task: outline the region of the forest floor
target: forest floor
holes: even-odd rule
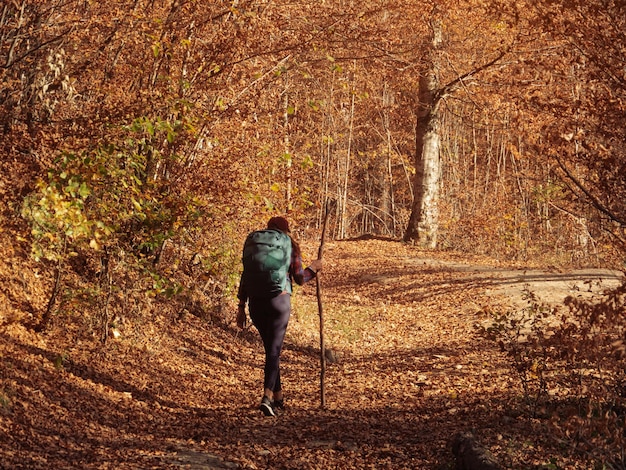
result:
[[[321,407],[318,309],[315,282],[297,289],[281,364],[287,409],[280,417],[264,417],[258,409],[261,396],[263,357],[261,343],[253,326],[241,332],[234,324],[235,304],[225,306],[222,320],[205,321],[189,314],[177,320],[158,315],[118,326],[122,335],[105,343],[84,340],[57,318],[49,332],[37,334],[15,322],[0,327],[0,468],[47,469],[181,469],[352,469],[454,469],[451,441],[458,432],[470,432],[507,468],[591,468],[599,455],[567,440],[555,429],[550,415],[531,417],[525,410],[522,388],[507,358],[496,345],[479,334],[476,326],[490,320],[490,313],[523,306],[526,289],[547,302],[558,303],[567,295],[588,296],[619,283],[620,272],[598,270],[562,272],[440,252],[425,252],[394,241],[364,240],[326,243],[324,271],[320,279],[326,346],[334,351],[333,362],[328,362],[324,380],[325,407]],[[316,251],[304,244],[305,255]]]

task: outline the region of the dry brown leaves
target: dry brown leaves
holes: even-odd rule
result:
[[[450,468],[453,461],[450,446],[452,437],[459,431],[471,431],[509,468],[531,468],[555,458],[562,468],[588,468],[589,463],[564,446],[546,421],[526,419],[518,410],[520,390],[499,350],[473,333],[475,324],[485,318],[484,312],[497,300],[484,295],[492,281],[486,260],[461,261],[454,254],[423,252],[397,242],[372,240],[328,243],[325,253],[325,266],[321,280],[326,344],[335,351],[338,361],[326,364],[325,387],[326,408],[320,408],[319,326],[314,282],[296,291],[282,365],[288,411],[278,418],[266,418],[256,409],[261,396],[263,358],[261,345],[254,328],[239,333],[234,324],[234,312],[222,323],[208,324],[191,315],[177,321],[156,315],[121,331],[123,336],[103,346],[86,338],[75,326],[84,322],[57,319],[52,330],[39,336],[16,323],[5,324],[0,334],[0,450],[3,468],[351,468]]]

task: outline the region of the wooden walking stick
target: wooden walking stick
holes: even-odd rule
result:
[[[321,288],[319,271],[316,276],[316,290],[318,307],[319,319],[320,345],[320,363],[321,367],[320,378],[320,388],[321,408],[325,408],[325,385],[324,383],[326,367],[324,332],[323,326],[324,322],[322,301],[321,296]],[[327,222],[329,214],[329,201],[326,204],[322,228],[321,240],[318,252],[318,259],[322,259]]]

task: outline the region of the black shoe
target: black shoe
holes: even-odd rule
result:
[[[285,411],[284,400],[282,399],[278,400],[275,400],[273,403],[273,407],[275,412],[277,413],[281,413]]]
[[[272,402],[270,400],[267,396],[264,396],[261,402],[259,409],[263,412],[265,416],[276,416],[273,406]]]

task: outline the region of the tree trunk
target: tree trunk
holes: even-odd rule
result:
[[[284,140],[284,153],[286,161],[286,189],[285,191],[286,213],[291,213],[292,209],[292,157],[290,149],[289,128],[289,86],[287,82],[285,87],[284,96],[284,133],[285,131]]]
[[[396,234],[396,221],[395,212],[394,189],[393,173],[392,168],[392,159],[393,155],[390,118],[390,114],[389,110],[393,104],[393,95],[390,91],[386,83],[384,85],[382,98],[383,104],[382,118],[387,144],[386,153],[387,159],[385,172],[385,176],[383,180],[383,191],[381,199],[381,209],[382,215],[385,225],[385,233],[395,238]]]
[[[436,247],[438,230],[438,206],[441,169],[440,158],[440,142],[439,89],[436,55],[441,42],[440,28],[438,24],[433,24],[433,46],[426,72],[420,78],[419,87],[416,134],[415,169],[415,193],[408,225],[403,240],[414,242],[422,247],[431,249]]]

